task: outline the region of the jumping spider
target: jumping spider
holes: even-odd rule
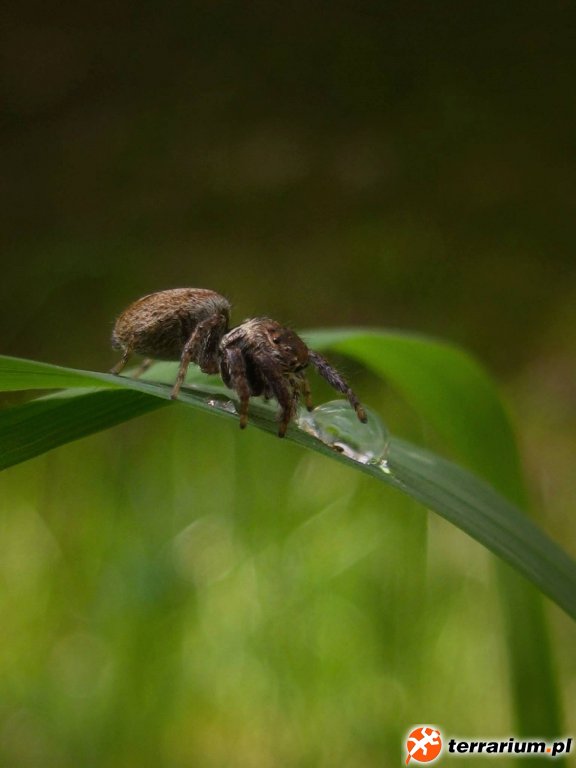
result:
[[[230,304],[224,297],[208,289],[182,288],[162,291],[145,296],[129,306],[117,319],[112,336],[112,347],[122,350],[122,358],[111,372],[119,375],[134,352],[146,358],[136,373],[140,374],[152,364],[152,359],[181,361],[170,398],[177,399],[189,365],[193,361],[206,374],[220,374],[225,384],[236,392],[240,401],[240,427],[245,429],[248,419],[249,397],[263,395],[266,399],[275,398],[279,404],[279,436],[284,437],[289,423],[295,416],[299,400],[302,396],[308,410],[312,409],[310,388],[304,371],[311,363],[332,387],[346,396],[361,422],[367,422],[366,414],[356,395],[338,371],[321,355],[309,349],[296,333],[267,317],[253,318],[230,330]]]

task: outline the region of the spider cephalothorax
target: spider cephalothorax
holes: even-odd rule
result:
[[[163,291],[146,296],[131,304],[118,318],[112,336],[113,347],[123,350],[122,358],[111,372],[120,373],[133,353],[147,357],[137,373],[147,369],[153,358],[163,360],[180,360],[180,365],[171,396],[177,398],[190,362],[195,362],[204,373],[220,373],[225,384],[236,392],[240,401],[240,425],[243,429],[247,424],[249,398],[256,395],[276,399],[280,405],[279,436],[284,435],[302,397],[308,409],[312,408],[310,389],[305,374],[306,367],[311,363],[331,386],[346,396],[362,422],[366,422],[366,414],[355,394],[341,375],[319,354],[310,350],[295,332],[266,317],[250,319],[229,331],[230,304],[225,298],[210,290],[185,288]]]

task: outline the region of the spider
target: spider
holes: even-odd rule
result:
[[[248,421],[248,408],[250,397],[259,396],[276,399],[279,405],[279,437],[283,437],[302,397],[308,410],[312,410],[311,391],[304,371],[311,363],[332,387],[346,396],[361,422],[367,422],[366,414],[356,395],[342,376],[324,357],[308,348],[304,342],[294,331],[267,317],[260,317],[247,320],[237,327],[230,329],[230,304],[224,297],[209,289],[181,288],[152,293],[131,304],[117,319],[112,336],[112,347],[122,350],[122,357],[110,372],[120,374],[133,353],[144,356],[145,360],[135,374],[139,375],[156,360],[181,361],[171,395],[171,399],[177,399],[190,363],[196,363],[205,374],[219,373],[226,386],[235,391],[240,401],[240,427],[245,428]]]

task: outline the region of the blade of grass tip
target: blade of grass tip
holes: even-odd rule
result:
[[[506,411],[491,379],[477,362],[459,347],[443,342],[411,334],[373,330],[342,329],[311,331],[305,334],[310,343],[320,348],[331,348],[357,360],[392,384],[404,397],[408,403],[446,439],[459,457],[520,507],[527,508],[527,499],[516,442]],[[562,732],[559,691],[555,673],[548,628],[540,595],[506,566],[498,562],[497,572],[507,635],[508,654],[518,731],[528,735],[537,732],[552,736]]]
[[[410,489],[411,495],[466,532],[519,571],[562,606],[569,614],[576,618],[576,563],[556,544],[541,532],[534,522],[482,480],[468,471],[426,450],[396,438],[391,441],[388,465],[396,479]]]
[[[383,471],[379,465],[358,463],[337,452],[310,436],[307,432],[291,427],[287,435],[288,439],[369,474],[380,481],[393,486],[456,525],[519,571],[547,594],[570,615],[576,618],[576,563],[556,544],[550,539],[518,508],[502,496],[485,481],[469,471],[426,450],[394,437],[390,438],[388,467],[392,473]],[[250,416],[251,423],[275,434],[276,425],[268,412],[256,406],[251,409]]]

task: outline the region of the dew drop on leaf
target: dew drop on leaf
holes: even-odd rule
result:
[[[210,407],[227,412],[232,414],[236,414],[237,410],[235,405],[230,399],[211,398],[205,401]]]
[[[300,428],[334,450],[362,464],[375,464],[385,469],[389,440],[389,432],[379,416],[369,409],[365,409],[368,417],[367,423],[360,422],[351,406],[344,400],[335,400],[320,405],[311,412],[301,409],[296,422]]]

